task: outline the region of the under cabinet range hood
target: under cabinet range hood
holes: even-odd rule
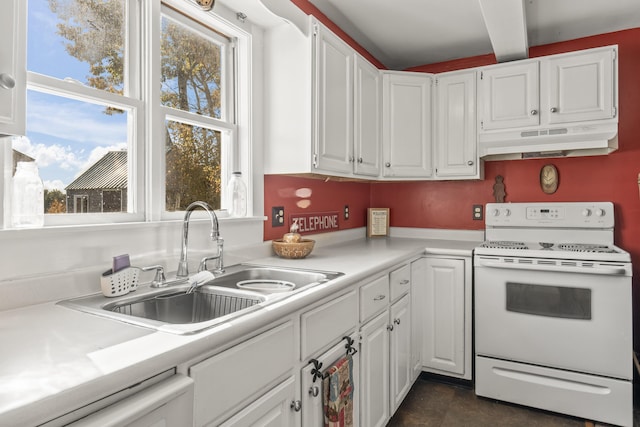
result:
[[[529,130],[518,129],[484,133],[480,133],[478,139],[479,156],[486,161],[497,160],[508,160],[534,158],[605,155],[618,149],[618,123],[603,123],[601,124],[584,124],[575,126],[540,128]]]

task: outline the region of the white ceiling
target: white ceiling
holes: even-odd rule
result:
[[[400,69],[465,57],[493,53],[492,46],[478,0],[308,0],[389,69]],[[630,28],[640,27],[640,0],[511,0],[524,2],[528,45],[533,46],[545,44]],[[269,26],[273,22],[264,16],[259,0],[219,0],[226,6],[234,10],[246,12],[249,19],[261,25]],[[486,3],[493,0],[482,0]]]

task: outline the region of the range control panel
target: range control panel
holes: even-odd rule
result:
[[[560,203],[487,203],[485,221],[487,227],[554,227],[577,228],[614,228],[614,205],[610,202],[562,202]]]

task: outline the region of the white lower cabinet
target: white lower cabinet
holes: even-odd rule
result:
[[[406,396],[416,377],[414,373],[414,361],[420,357],[413,354],[412,338],[411,289],[412,284],[410,264],[406,264],[394,270],[388,275],[373,280],[360,288],[360,309],[362,326],[360,330],[361,370],[360,368],[361,408],[360,418],[362,426],[384,426]],[[376,311],[380,314],[369,320]]]
[[[194,422],[196,426],[211,425],[218,425],[233,415],[233,425],[253,425],[250,421],[252,414],[279,410],[273,402],[276,397],[268,395],[272,394],[279,395],[275,390],[280,383],[286,390],[286,377],[292,375],[292,368],[298,358],[295,333],[296,329],[291,319],[284,323],[245,341],[223,352],[190,367],[188,372],[195,383]],[[287,401],[294,401],[297,396],[295,384]],[[248,417],[245,424],[244,416]]]
[[[424,292],[419,293],[414,300],[421,309],[422,315],[423,347],[422,352],[423,370],[430,372],[471,380],[471,360],[472,356],[471,343],[471,258],[464,258],[427,257],[426,262],[426,277],[423,284]]]
[[[411,318],[410,295],[407,294],[391,306],[390,311],[390,351],[391,413],[393,414],[407,394],[413,383],[412,375],[411,356]]]
[[[265,427],[293,427],[299,425],[299,415],[297,410],[297,402],[291,398],[296,395],[296,377],[293,376],[288,378],[280,384],[241,411],[230,419],[220,425],[220,427],[242,427],[246,426]],[[212,423],[211,426],[218,425]]]
[[[301,371],[301,396],[302,418],[302,426],[307,427],[324,427],[323,391],[323,377],[313,374],[317,366],[321,372],[323,372],[346,354],[346,341],[345,339],[318,357],[312,359]],[[364,425],[359,423],[359,398],[360,394],[359,387],[360,351],[352,355],[353,363],[353,368],[352,372],[354,385],[353,408],[353,426]],[[355,340],[355,333],[348,338]]]
[[[360,360],[361,364],[360,383],[361,394],[360,399],[360,418],[362,426],[375,427],[385,426],[390,416],[389,406],[390,402],[389,372],[390,368],[389,359],[389,334],[388,330],[389,322],[389,312],[386,310],[363,326],[360,332],[361,353]]]

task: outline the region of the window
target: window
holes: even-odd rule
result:
[[[232,157],[241,151],[248,158],[247,142],[243,141],[243,150],[237,149],[237,87],[248,80],[248,73],[237,73],[247,64],[239,64],[237,44],[238,36],[245,47],[249,35],[211,14],[203,12],[188,2],[169,0],[159,8],[160,0],[28,0],[27,74],[27,138],[13,138],[14,159],[36,160],[45,188],[45,225],[153,220],[173,217],[194,200],[204,200],[217,209],[224,207],[224,187],[234,165],[241,165],[246,173],[248,161]],[[149,25],[152,19],[160,25]]]
[[[162,13],[161,32],[161,89],[160,100],[165,120],[165,211],[182,211],[192,202],[198,200],[207,201],[215,210],[222,207],[222,178],[228,175],[224,160],[226,147],[230,147],[234,132],[233,99],[228,95],[231,84],[229,66],[232,62],[232,44],[230,38],[201,25],[166,7]]]

